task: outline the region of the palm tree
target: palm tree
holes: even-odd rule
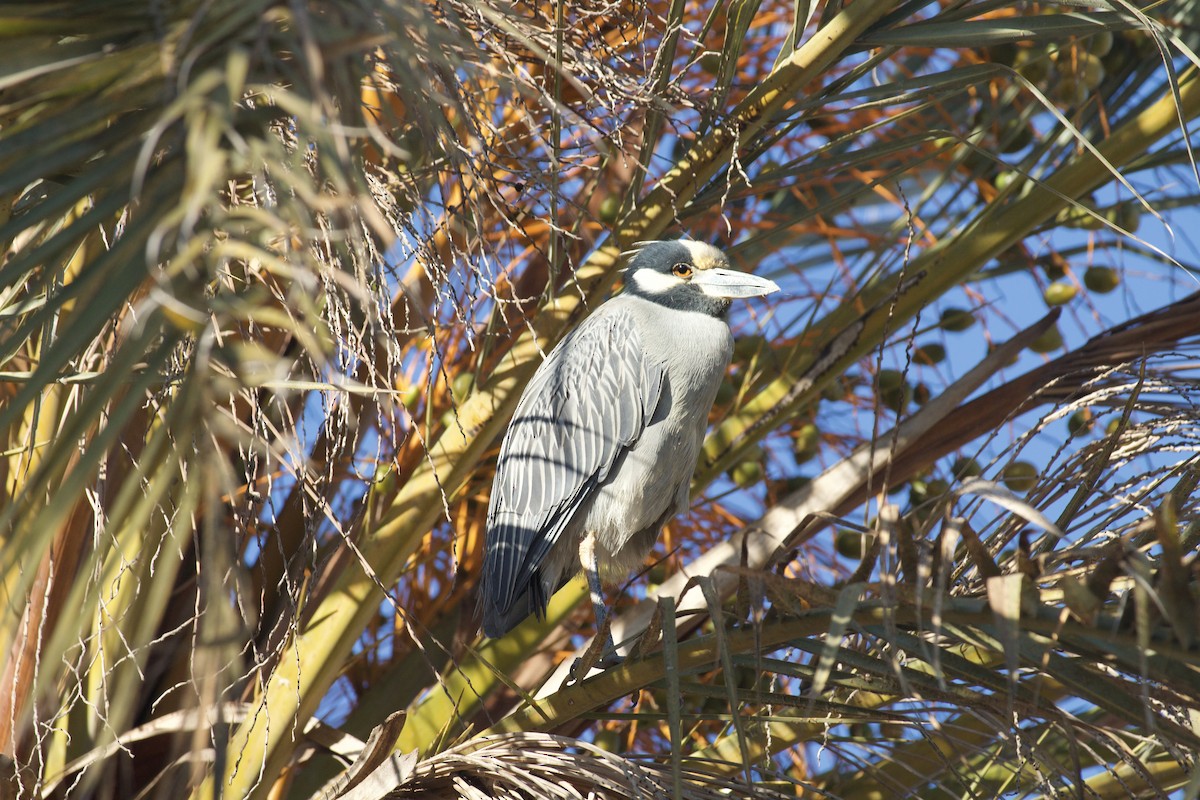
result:
[[[5,257],[0,269],[1,477],[0,749],[8,793],[24,797],[632,796],[1155,797],[1196,783],[1197,439],[1192,366],[1200,319],[1191,281],[1198,176],[1188,134],[1200,108],[1193,3],[1065,5],[1042,3],[574,3],[65,0],[0,8],[9,54],[0,93],[0,182]],[[581,584],[563,588],[546,613],[497,641],[479,641],[472,609],[496,442],[541,354],[615,286],[629,244],[687,233],[785,285],[788,298],[735,316],[738,349],[693,486],[693,507],[665,531],[653,564],[622,591],[615,630],[634,644],[626,663],[577,681],[565,673],[593,634]]]

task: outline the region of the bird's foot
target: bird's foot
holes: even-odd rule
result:
[[[593,669],[603,671],[620,664],[624,662],[624,658],[613,648],[600,653],[592,653],[592,647],[589,650],[575,660],[568,673],[568,680],[573,683],[581,681],[589,675]]]
[[[606,670],[623,662],[624,658],[619,653],[613,641],[609,627],[609,620],[605,619],[602,624],[600,630],[587,649],[572,665],[569,672],[569,680],[576,682],[582,680],[594,669]]]

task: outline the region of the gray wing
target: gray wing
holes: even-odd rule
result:
[[[542,614],[549,599],[538,570],[576,513],[582,509],[623,451],[636,442],[651,418],[661,396],[664,367],[647,359],[631,315],[620,308],[605,307],[589,318],[558,345],[538,369],[521,398],[501,447],[489,508],[481,593],[485,634],[500,636],[532,612]]]

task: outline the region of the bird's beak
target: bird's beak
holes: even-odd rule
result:
[[[780,290],[779,286],[773,281],[740,271],[713,268],[705,270],[697,270],[694,274],[691,282],[707,295],[720,298],[742,298],[764,296]]]

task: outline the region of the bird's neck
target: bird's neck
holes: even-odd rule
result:
[[[727,318],[732,301],[726,298],[718,298],[692,293],[685,294],[674,292],[668,292],[660,295],[648,296],[639,294],[638,296],[650,302],[673,310],[688,311],[724,320]]]

